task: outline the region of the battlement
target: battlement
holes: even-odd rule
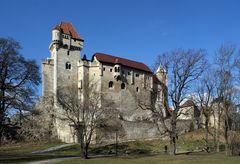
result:
[[[53,59],[49,58],[45,59],[42,59],[41,62],[43,64],[53,65],[54,63]]]

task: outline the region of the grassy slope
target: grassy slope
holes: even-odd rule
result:
[[[44,142],[26,143],[18,143],[14,144],[4,145],[0,147],[0,163],[15,163],[31,161],[38,160],[48,159],[58,157],[60,156],[52,155],[45,155],[29,154],[32,152],[38,150],[42,150],[55,146],[60,145],[63,143],[56,141],[55,141],[50,143],[48,142]]]
[[[101,164],[120,164],[124,163],[129,164],[136,164],[134,163],[141,164],[163,164],[167,163],[176,164],[238,164],[240,161],[240,157],[228,157],[223,154],[200,154],[196,155],[181,155],[173,157],[174,156],[165,155],[161,155],[145,157],[131,157],[129,158],[125,157],[112,158],[114,157],[104,158],[98,158],[85,160],[83,159],[71,159],[65,160],[58,163],[67,163],[72,164],[76,163],[87,164],[96,164],[94,163]]]
[[[58,141],[54,141],[52,142],[40,142],[24,143],[20,143],[4,145],[0,147],[0,154],[7,153],[17,154],[21,153],[21,154],[25,153],[29,153],[37,150],[43,150],[54,146],[61,145],[62,143]]]
[[[166,162],[165,160],[174,162],[175,160],[180,161],[183,159],[188,161],[197,162],[207,160],[212,161],[224,158],[224,160],[229,157],[222,155],[218,157],[218,155],[210,156],[207,154],[203,155],[195,155],[181,156],[173,157],[165,155],[140,158],[139,156],[145,156],[149,155],[153,153],[158,153],[163,154],[164,146],[167,145],[169,146],[169,141],[165,140],[157,139],[156,140],[138,141],[134,141],[122,143],[118,144],[118,154],[123,155],[127,154],[130,158],[105,158],[93,159],[89,160],[89,162],[93,161],[101,163],[112,163],[112,160],[119,163],[124,162],[130,163],[134,162],[139,163],[143,163],[140,161],[155,163],[158,161]],[[29,154],[30,152],[38,150],[42,150],[54,146],[62,144],[58,142],[52,142],[50,143],[34,143],[24,144],[6,145],[0,148],[0,162],[19,162],[44,159],[67,156],[79,155],[79,146],[77,145],[72,146],[61,149],[50,154],[38,155]],[[179,151],[194,150],[203,148],[204,142],[204,133],[203,129],[198,131],[192,132],[179,136],[177,142],[177,150]],[[93,146],[90,150],[90,154],[94,155],[103,154],[115,154],[115,143],[110,145],[94,148]],[[210,145],[213,145],[212,139],[210,137]],[[221,163],[223,160],[220,160],[216,163]],[[228,158],[233,160],[236,158]],[[131,158],[136,156],[137,158]]]

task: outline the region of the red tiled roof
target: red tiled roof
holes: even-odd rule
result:
[[[184,104],[180,106],[180,108],[191,107],[195,106],[194,102],[191,100],[187,100]]]
[[[94,55],[98,61],[108,63],[114,64],[118,64],[129,67],[144,71],[151,73],[153,72],[149,69],[149,67],[143,63],[130,60],[118,57],[113,56],[111,55],[100,53],[95,53]]]
[[[61,32],[63,33],[71,36],[72,38],[82,40],[83,42],[83,39],[77,32],[72,24],[68,22],[62,22],[53,29],[56,29],[63,31]]]
[[[156,75],[154,73],[153,77],[153,81],[157,83],[161,82],[160,81]]]

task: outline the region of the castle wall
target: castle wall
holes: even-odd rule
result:
[[[42,91],[42,95],[48,96],[52,95],[53,91],[53,75],[54,65],[53,60],[49,59],[47,59],[42,61],[42,79],[43,83],[42,87],[43,87]]]
[[[75,86],[77,90],[78,73],[77,75],[78,69],[77,64],[79,60],[79,52],[70,51],[69,54],[67,49],[62,49],[58,51],[57,58],[57,87],[60,88],[67,86]],[[66,69],[66,65],[67,63],[71,64],[71,69]]]
[[[80,59],[80,54],[83,44],[83,40],[71,38],[73,37],[78,38],[71,31],[68,36],[66,30],[73,30],[73,28],[66,28],[72,25],[70,24],[65,25],[65,27],[60,26],[52,31],[53,37],[52,41],[50,45],[51,59],[47,60],[42,63],[43,77],[43,95],[47,96],[50,92],[57,96],[57,91],[64,89],[66,87],[76,88],[72,94],[77,95],[83,103],[84,101],[85,94],[90,91],[94,91],[102,95],[100,106],[114,110],[108,112],[115,114],[116,121],[119,123],[121,134],[120,139],[125,140],[155,138],[159,136],[156,124],[152,122],[151,111],[140,107],[139,102],[144,106],[148,108],[156,104],[152,104],[152,99],[153,89],[157,88],[158,91],[159,103],[162,103],[161,90],[161,86],[157,83],[153,83],[153,74],[145,71],[124,66],[116,62],[111,64],[98,61],[95,56],[92,61],[84,60]],[[59,119],[56,119],[55,125],[59,139],[65,142],[72,142],[76,141],[75,133],[70,122]],[[58,105],[55,97],[54,109],[59,117],[63,111]],[[115,136],[111,131],[110,133],[110,141]],[[113,83],[112,87],[109,86],[109,82]],[[98,133],[96,130],[96,138],[98,138]],[[65,28],[64,30],[57,28]],[[106,135],[104,139],[108,139]],[[153,85],[159,85],[157,87]]]
[[[120,73],[121,79],[116,79],[115,66],[117,66],[113,64],[101,63],[102,72],[99,70],[101,82],[101,92],[103,95],[102,104],[109,108],[108,106],[110,102],[111,104],[110,110],[117,110],[117,121],[121,127],[119,130],[120,136],[119,134],[119,139],[122,140],[147,139],[159,137],[159,132],[155,123],[153,123],[150,110],[145,110],[139,107],[139,102],[149,107],[151,105],[152,83],[152,74],[151,74],[128,67],[120,66]],[[109,132],[112,133],[107,135],[108,131],[104,136],[106,140],[114,140],[115,134],[114,130]],[[90,77],[100,78],[99,77],[95,69],[95,76],[91,73],[89,73]],[[113,87],[109,89],[109,83],[111,80],[113,83]],[[121,87],[122,82],[125,84],[125,88],[123,90]]]

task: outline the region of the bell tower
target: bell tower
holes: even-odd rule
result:
[[[53,61],[53,94],[56,95],[59,88],[67,87],[71,86],[72,87],[76,87],[77,89],[78,75],[78,66],[77,66],[80,59],[80,53],[83,47],[83,43],[84,41],[80,35],[77,32],[72,24],[68,22],[61,22],[60,24],[55,27],[52,31],[52,39],[49,48],[51,54],[51,58]]]
[[[161,101],[162,105],[166,108],[167,107],[168,109],[168,73],[166,69],[164,69],[163,65],[159,65],[159,66],[156,72],[155,73],[156,76],[158,80],[158,87],[159,85],[161,86],[160,90],[161,91],[157,93],[157,99]],[[165,116],[169,115],[168,114],[168,112],[164,110]]]

